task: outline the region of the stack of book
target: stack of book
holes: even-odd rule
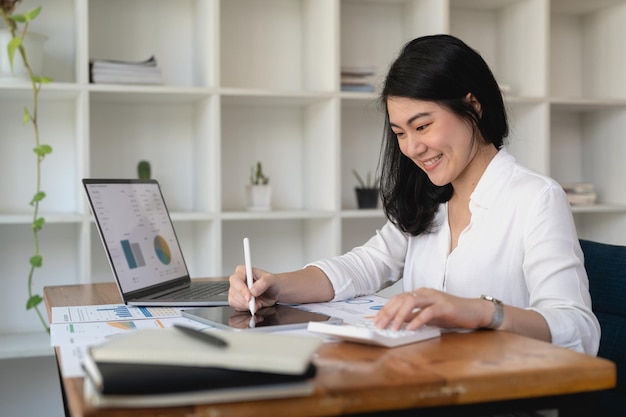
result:
[[[311,395],[313,391],[311,380],[316,370],[311,358],[322,342],[322,338],[284,334],[235,331],[205,330],[201,336],[190,334],[199,330],[159,329],[144,329],[114,336],[102,344],[89,348],[82,362],[85,371],[84,388],[85,403],[93,407],[162,407],[302,396]],[[210,341],[210,337],[217,337],[221,344]]]
[[[597,199],[597,195],[594,188],[594,185],[590,183],[562,183],[561,185],[566,193],[568,200],[571,205],[587,205],[594,204]]]
[[[341,71],[341,91],[372,92],[375,90],[374,83],[375,68],[371,66],[342,66]]]
[[[90,61],[90,82],[98,84],[139,84],[156,85],[163,84],[161,69],[157,64],[156,58],[153,56],[146,60],[137,62],[129,61],[103,60],[94,60]]]

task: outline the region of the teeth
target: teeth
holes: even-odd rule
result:
[[[424,165],[427,166],[429,166],[433,164],[439,160],[440,160],[442,156],[441,154],[427,161],[424,161]]]

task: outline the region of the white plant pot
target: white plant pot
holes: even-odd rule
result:
[[[248,210],[257,211],[266,211],[271,209],[271,194],[272,190],[270,185],[247,185],[246,188],[246,193],[248,208]]]
[[[0,82],[6,83],[15,82],[21,82],[30,80],[28,73],[19,50],[15,52],[13,63],[13,71],[11,68],[7,48],[8,44],[12,38],[11,33],[8,29],[2,28],[0,31]],[[23,43],[28,61],[35,75],[41,76],[42,66],[43,66],[44,44],[47,39],[47,36],[35,33],[27,32],[26,36]]]

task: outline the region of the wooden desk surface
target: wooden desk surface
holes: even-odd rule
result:
[[[513,334],[495,331],[481,331],[469,333],[448,333],[439,338],[397,348],[389,349],[349,343],[328,343],[323,345],[314,360],[319,370],[314,380],[315,392],[310,397],[222,404],[213,404],[160,409],[158,416],[252,416],[256,417],[299,416],[328,416],[352,413],[434,406],[467,404],[577,393],[612,388],[616,380],[615,365],[610,361],[581,354],[538,341]],[[121,303],[115,283],[47,287],[43,290],[49,318],[52,306],[90,305]],[[83,404],[83,378],[63,378],[67,406],[72,416],[117,416],[128,415],[128,409],[92,409]],[[155,409],[132,410],[133,416],[155,416]]]

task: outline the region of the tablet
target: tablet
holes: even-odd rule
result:
[[[278,304],[273,306],[261,308],[253,317],[249,311],[239,311],[230,306],[221,306],[186,309],[182,310],[182,316],[222,329],[256,331],[273,331],[297,329],[306,329],[309,321],[342,324],[342,319],[293,307],[286,305]]]

